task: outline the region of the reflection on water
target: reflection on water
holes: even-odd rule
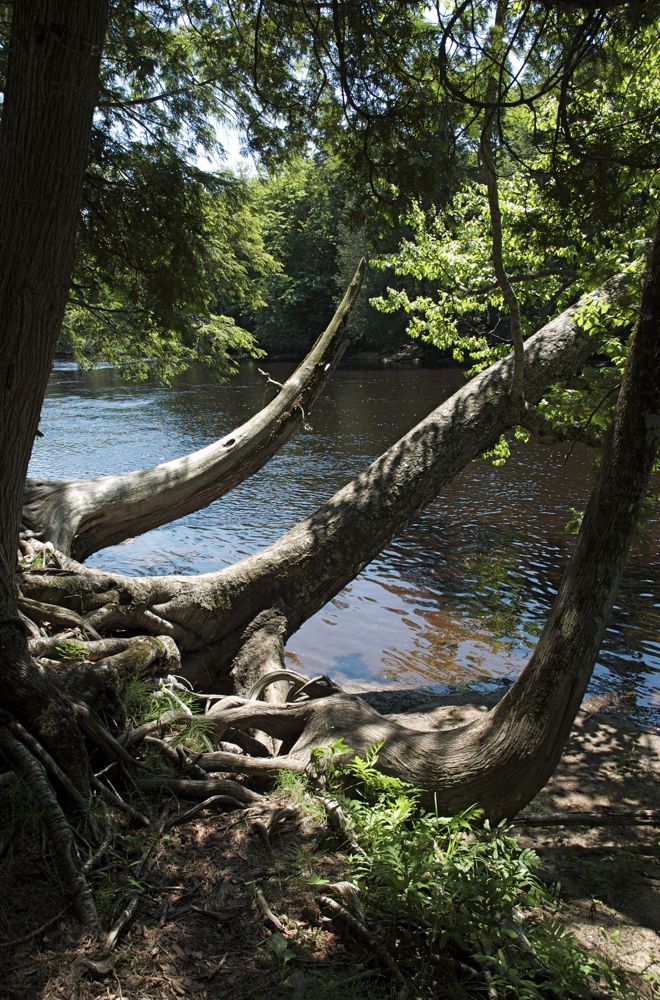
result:
[[[538,636],[575,540],[563,530],[572,508],[583,508],[590,487],[590,453],[583,448],[520,446],[503,470],[475,461],[342,593],[301,628],[288,644],[289,656],[308,673],[329,673],[356,681],[411,686],[473,684],[518,676]],[[89,563],[128,573],[197,573],[223,567],[261,548],[316,508],[463,382],[458,370],[409,371],[340,369],[309,418],[310,430],[299,434],[261,472],[207,509],[94,556]],[[254,413],[263,404],[263,380],[251,364],[226,385],[217,385],[204,372],[193,368],[168,389],[147,383],[125,385],[109,367],[81,374],[73,365],[58,363],[52,376],[31,468],[32,474],[63,478],[107,474],[154,464],[206,445]],[[660,667],[660,550],[657,510],[631,555],[590,690],[609,695],[622,713],[648,718],[658,709],[657,678]],[[281,382],[291,367],[272,364],[271,375]]]

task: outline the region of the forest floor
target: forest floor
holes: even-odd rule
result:
[[[117,946],[111,963],[97,963],[98,948],[67,914],[43,928],[61,905],[54,873],[40,842],[26,834],[20,845],[5,845],[0,870],[0,998],[30,1000],[180,1000],[251,1000],[257,998],[304,1000],[357,1000],[392,996],[390,980],[373,948],[358,939],[340,919],[331,920],[319,900],[319,878],[335,882],[349,877],[341,844],[320,812],[302,808],[282,789],[245,811],[218,813],[210,809],[171,829],[156,841],[141,867],[145,841],[136,839],[133,863],[117,856],[95,878],[98,906],[108,922],[116,917],[118,879],[126,882],[126,865],[134,871],[127,894],[140,893],[136,914]],[[561,918],[587,952],[595,952],[628,973],[638,997],[651,1000],[660,983],[658,828],[646,826],[610,827],[517,827],[514,832],[541,855],[544,877],[560,882],[564,904]],[[557,773],[526,812],[535,814],[575,811],[603,812],[658,808],[657,764],[660,737],[622,726],[593,700],[584,705]],[[488,708],[487,703],[468,704],[469,695],[434,699],[432,707],[406,712],[406,725],[443,728],[463,724]],[[291,805],[297,809],[268,838],[263,827],[276,808]],[[42,932],[21,941],[39,926]]]

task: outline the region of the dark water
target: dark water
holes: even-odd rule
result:
[[[472,463],[401,536],[334,600],[293,636],[286,649],[301,670],[385,686],[487,684],[519,674],[536,640],[575,540],[563,530],[573,508],[582,509],[590,488],[591,460],[585,448],[521,446],[502,470],[482,460]],[[459,371],[347,370],[338,371],[309,419],[311,430],[299,433],[260,473],[207,509],[94,556],[89,563],[128,573],[197,573],[223,567],[265,546],[318,506],[463,382]],[[263,404],[263,380],[251,365],[226,385],[217,385],[201,370],[191,370],[170,388],[124,383],[111,368],[81,374],[72,364],[58,363],[51,379],[31,468],[32,474],[63,478],[108,474],[155,464],[204,446],[250,416]],[[649,722],[660,705],[657,683],[660,666],[660,551],[657,508],[632,552],[591,686],[591,693],[607,694],[620,714]],[[274,379],[283,380],[291,367],[271,364]]]

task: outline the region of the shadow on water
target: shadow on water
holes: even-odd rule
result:
[[[288,643],[289,658],[308,673],[329,673],[363,683],[398,686],[429,685],[440,692],[466,684],[487,686],[494,679],[513,679],[523,667],[539,633],[572,548],[574,538],[563,531],[572,509],[583,507],[590,488],[591,460],[586,448],[518,446],[503,470],[480,460],[472,463],[348,586],[298,631]],[[197,573],[218,569],[259,550],[308,515],[459,386],[464,380],[459,370],[343,370],[338,371],[309,418],[310,430],[298,434],[263,470],[211,507],[94,556],[89,563],[128,573]],[[40,427],[46,436],[35,443],[32,474],[62,478],[108,474],[155,464],[204,446],[251,415],[263,404],[264,384],[254,365],[246,365],[237,378],[221,386],[199,369],[191,369],[169,389],[148,383],[125,384],[110,367],[82,373],[61,363],[53,373]],[[647,527],[646,540],[633,548],[590,689],[609,698],[615,711],[648,720],[658,707],[654,684],[660,665],[660,550],[657,513]],[[272,377],[282,382],[293,366],[269,365]]]

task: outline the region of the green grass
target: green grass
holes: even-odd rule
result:
[[[171,740],[173,746],[181,745],[193,752],[207,752],[213,750],[213,745],[208,735],[213,728],[213,722],[204,718],[201,713],[199,700],[185,690],[177,689],[176,697],[164,689],[155,689],[152,682],[138,677],[130,677],[123,686],[122,697],[127,715],[135,727],[153,721],[170,712],[182,713],[181,701],[194,713],[186,720],[177,721]]]

